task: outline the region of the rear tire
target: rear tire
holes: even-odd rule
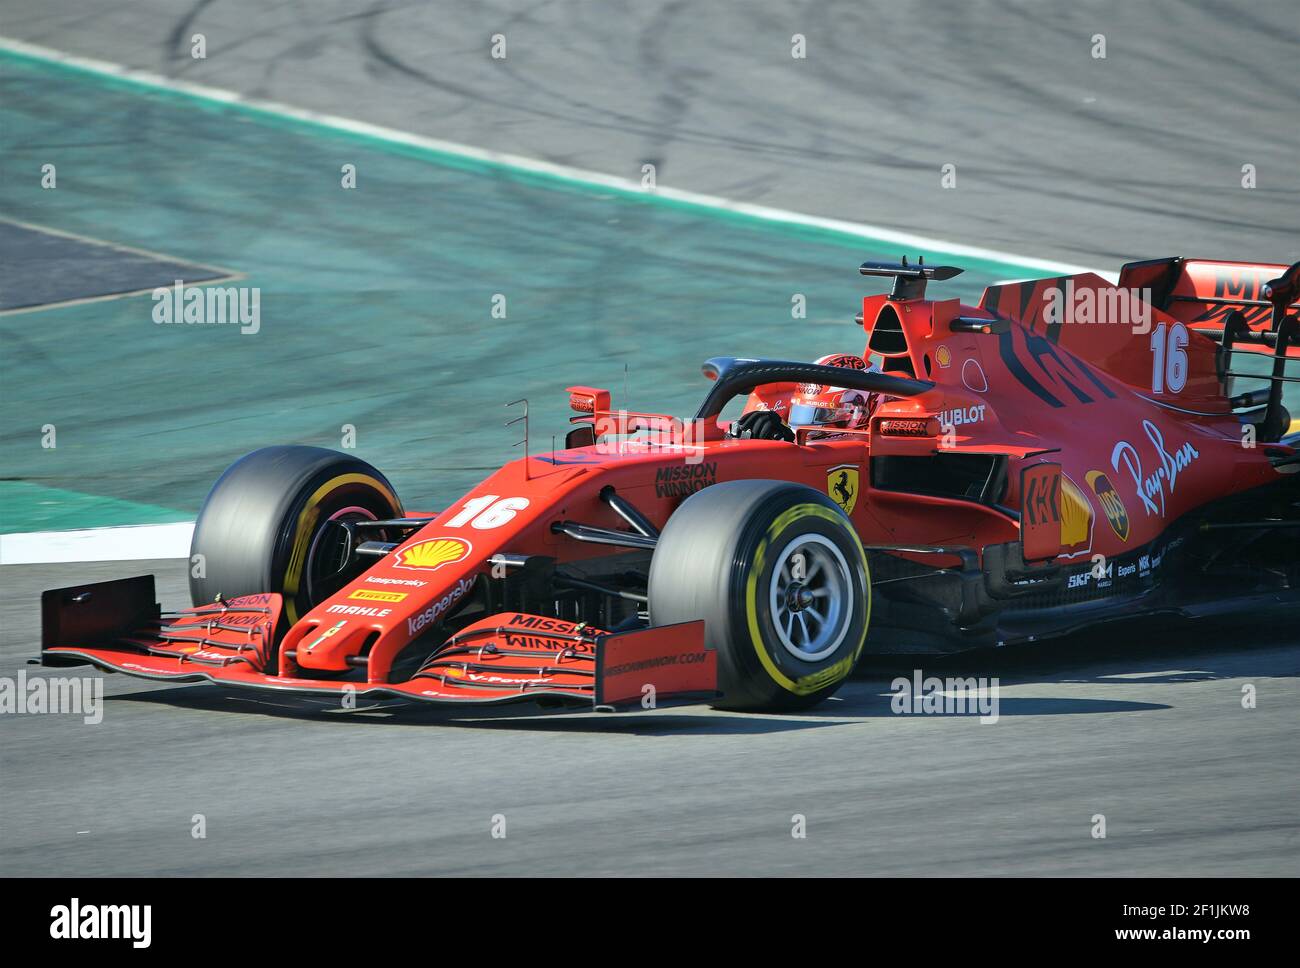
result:
[[[283,595],[285,620],[291,625],[362,570],[362,566],[336,571],[342,559],[344,529],[329,526],[333,519],[363,519],[380,520],[402,516],[401,504],[385,477],[364,461],[331,450],[302,446],[275,446],[252,452],[231,465],[216,482],[199,512],[191,545],[190,595],[195,606],[243,595],[270,592]],[[379,539],[383,536],[371,533],[365,537]],[[195,576],[200,561],[203,574]]]
[[[863,648],[870,619],[870,571],[860,539],[840,508],[822,493],[805,486],[780,481],[748,480],[717,484],[692,494],[670,517],[658,541],[651,563],[648,594],[651,623],[661,625],[704,619],[706,644],[718,651],[719,688],[725,695],[715,708],[754,711],[788,711],[809,708],[830,696],[850,674]]]

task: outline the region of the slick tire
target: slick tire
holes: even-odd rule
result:
[[[704,619],[706,644],[717,650],[720,699],[715,708],[750,711],[792,711],[812,707],[833,694],[851,672],[862,651],[870,620],[871,600],[869,566],[860,539],[841,509],[822,493],[805,486],[780,481],[750,480],[716,484],[689,496],[670,517],[655,547],[649,574],[648,607],[653,626]]]
[[[274,446],[252,452],[231,465],[216,482],[200,510],[192,537],[190,591],[195,606],[226,598],[268,591],[283,595],[283,617],[290,625],[361,571],[363,566],[346,567],[347,536],[335,521],[354,519],[385,520],[403,515],[395,490],[381,473],[359,459],[325,449],[305,446]],[[381,541],[382,536],[371,531],[364,537]]]

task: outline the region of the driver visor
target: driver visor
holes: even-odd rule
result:
[[[852,408],[843,407],[831,408],[820,407],[808,404],[799,404],[795,403],[790,406],[788,422],[790,426],[821,426],[849,419]]]

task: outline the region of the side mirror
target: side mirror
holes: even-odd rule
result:
[[[591,424],[583,424],[573,428],[565,435],[565,449],[571,449],[592,446],[596,443],[596,436],[594,428]]]

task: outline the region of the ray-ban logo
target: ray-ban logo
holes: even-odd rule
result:
[[[134,948],[148,948],[151,943],[151,905],[84,905],[74,896],[68,905],[57,905],[51,909],[50,937],[57,940],[130,940]]]

